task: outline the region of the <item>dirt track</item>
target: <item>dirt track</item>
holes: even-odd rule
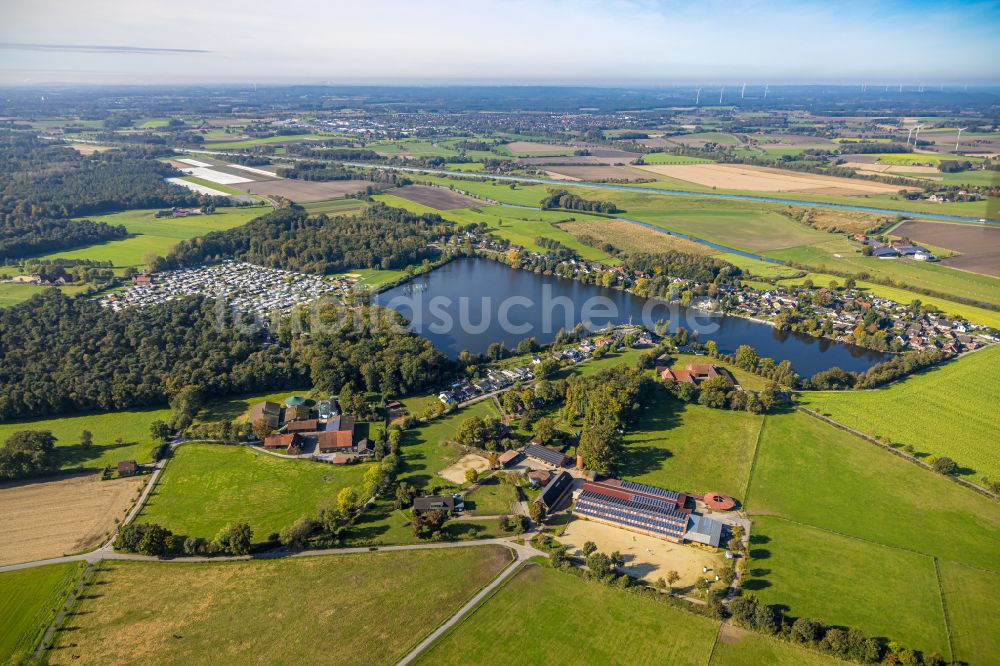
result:
[[[0,487],[0,565],[4,565],[53,557],[96,547],[114,527],[115,519],[122,519],[141,485],[143,477],[104,481],[96,473],[41,481],[10,483]]]

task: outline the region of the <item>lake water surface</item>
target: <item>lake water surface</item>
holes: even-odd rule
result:
[[[773,327],[739,317],[710,315],[704,312],[553,276],[545,276],[515,269],[491,260],[462,258],[376,296],[376,303],[396,310],[411,321],[411,328],[453,358],[462,350],[481,354],[494,342],[501,342],[511,349],[523,338],[534,336],[541,344],[551,342],[560,328],[570,329],[581,321],[596,331],[608,325],[633,322],[653,328],[658,320],[669,321],[673,330],[680,326],[697,333],[698,342],[715,341],[720,351],[731,354],[740,344],[749,344],[763,356],[792,362],[794,369],[803,377],[835,366],[847,370],[862,371],[890,356],[859,347],[801,334],[776,331]]]

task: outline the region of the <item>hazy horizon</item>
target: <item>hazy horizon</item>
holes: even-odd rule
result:
[[[85,0],[69,5],[54,0],[8,3],[0,29],[0,84],[187,84],[476,85],[644,85],[770,83],[978,85],[1000,83],[1000,2],[848,2],[835,5],[817,2],[658,2],[641,0],[466,3],[451,0],[411,3],[389,0],[366,4],[335,2],[319,5],[298,0],[277,4],[250,0],[235,7],[181,0],[122,4],[108,0]]]

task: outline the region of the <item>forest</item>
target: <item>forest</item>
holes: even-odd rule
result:
[[[241,227],[213,233],[179,243],[157,269],[194,265],[230,258],[269,267],[321,274],[335,273],[358,268],[398,269],[436,257],[440,251],[427,245],[432,242],[443,243],[458,231],[455,226],[436,215],[418,215],[377,203],[358,215],[329,218],[323,215],[311,217],[306,211],[295,207],[281,209],[257,219]]]
[[[397,312],[366,306],[348,326],[332,326],[345,312],[333,308],[322,313],[322,325],[303,337],[286,326],[278,330],[276,344],[262,344],[269,335],[264,329],[248,332],[220,324],[215,302],[197,296],[112,314],[93,300],[69,297],[53,288],[25,302],[0,311],[0,420],[91,410],[114,410],[164,404],[180,393],[196,388],[198,393],[215,397],[299,386],[310,381],[323,390],[336,393],[347,383],[359,389],[396,394],[418,390],[439,383],[453,370],[451,362],[426,340],[406,330]]]
[[[105,223],[88,220],[71,221],[42,218],[16,218],[10,217],[0,221],[0,260],[19,258],[87,245],[109,240],[124,238],[129,234],[123,225],[112,226]]]

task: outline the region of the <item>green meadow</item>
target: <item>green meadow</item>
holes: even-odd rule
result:
[[[648,153],[643,156],[643,163],[650,165],[673,164],[690,164],[711,163],[711,160],[696,157],[666,153]],[[651,172],[643,172],[650,177],[657,176]]]
[[[124,225],[130,234],[129,238],[105,242],[74,250],[54,252],[39,258],[43,259],[78,259],[100,261],[111,261],[115,267],[138,266],[144,264],[148,254],[164,255],[179,241],[207,234],[212,231],[223,230],[239,226],[269,212],[270,208],[260,207],[226,208],[212,215],[199,215],[175,219],[154,217],[155,209],[137,210],[87,218],[113,225]]]
[[[650,485],[702,495],[710,491],[717,491],[740,499],[744,497],[758,435],[764,417],[742,412],[714,409],[695,404],[684,404],[666,395],[664,391],[658,393],[655,401],[648,405],[637,423],[626,431],[624,463],[621,470],[621,477]]]
[[[361,479],[369,464],[335,466],[310,460],[293,460],[280,458],[241,446],[189,443],[177,448],[136,521],[157,523],[179,534],[212,538],[224,525],[239,521],[250,522],[255,542],[265,542],[269,535],[291,524],[302,515],[316,516],[321,508],[335,506],[337,493],[344,487],[353,486],[361,496]]]
[[[967,611],[945,615],[940,602],[941,591],[934,567],[952,564],[980,569],[992,574],[976,580],[968,577],[953,583],[977,610],[989,594],[991,575],[998,573],[993,546],[1000,538],[1000,506],[944,478],[798,411],[766,417],[752,473],[747,507],[754,522],[747,588],[768,602],[788,606],[790,615],[805,614],[832,624],[853,625],[870,634],[886,636],[922,650],[949,655],[947,633],[967,635],[971,645],[982,645],[971,632],[983,622]],[[973,664],[985,654],[965,655]]]
[[[40,285],[4,283],[0,283],[0,308],[12,306],[29,299],[37,294],[43,293],[48,287]],[[63,292],[69,294],[75,294],[86,289],[87,285],[65,285],[58,288]]]
[[[845,663],[837,659],[779,639],[762,635],[741,629],[733,625],[723,625],[713,649],[709,666],[745,666],[749,664],[766,664],[770,666],[833,666]]]
[[[0,660],[4,663],[23,663],[13,658],[17,654],[22,658],[35,649],[84,570],[84,564],[73,562],[0,573],[0,628]]]
[[[1000,572],[988,571],[951,562],[940,562],[939,569],[943,600],[952,630],[952,642],[956,659],[968,663],[986,663],[1000,653],[1000,616],[997,612],[997,591],[1000,587]]]
[[[202,148],[210,150],[237,150],[262,145],[312,140],[320,141],[326,139],[334,138],[337,135],[309,134],[297,134],[295,135],[285,135],[237,141],[210,143],[205,144]]]
[[[421,655],[416,663],[439,666],[466,664],[514,664],[551,663],[555,654],[561,663],[600,664],[705,664],[720,624],[716,621],[536,564],[529,564]]]
[[[874,437],[886,437],[896,446],[912,445],[921,455],[948,456],[957,461],[972,481],[977,482],[983,474],[1000,481],[1000,453],[997,449],[997,425],[994,412],[1000,401],[1000,347],[992,346],[908,378],[886,388],[863,391],[802,392],[798,399],[806,407]]]

